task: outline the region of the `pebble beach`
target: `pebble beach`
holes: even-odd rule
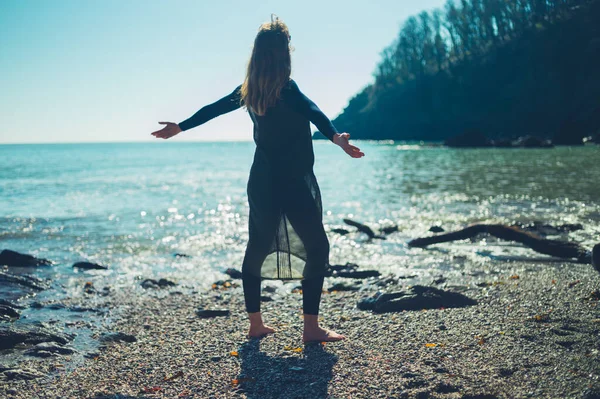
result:
[[[496,268],[464,276],[462,281],[444,280],[438,287],[463,294],[477,301],[473,306],[378,314],[357,309],[357,301],[372,294],[378,286],[364,283],[361,291],[335,291],[324,293],[321,311],[323,325],[345,334],[347,341],[323,344],[302,344],[301,294],[297,290],[262,304],[266,321],[277,329],[276,333],[259,340],[245,338],[247,323],[239,279],[204,292],[183,291],[177,287],[147,290],[140,296],[121,291],[106,296],[104,305],[121,304],[108,331],[130,337],[134,342],[115,341],[104,344],[76,367],[68,367],[69,356],[56,355],[50,358],[25,360],[19,367],[45,376],[36,379],[1,381],[0,396],[11,398],[380,398],[596,398],[600,393],[598,274],[591,266],[570,263],[537,265],[510,264],[510,271]],[[228,309],[229,316],[201,318],[195,313],[199,309]],[[391,292],[408,287],[411,281],[398,280],[383,289]],[[273,291],[267,282],[263,286],[267,294]]]

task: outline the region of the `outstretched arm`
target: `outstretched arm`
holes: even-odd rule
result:
[[[169,138],[179,133],[196,127],[218,116],[233,111],[241,107],[240,100],[241,93],[240,95],[241,84],[231,93],[215,102],[205,106],[202,108],[189,118],[177,124],[170,122],[158,122],[161,124],[167,125],[162,129],[152,133],[154,137],[166,139]]]
[[[301,92],[295,81],[290,80],[291,90],[289,94],[289,99],[291,104],[294,109],[303,115],[313,123],[318,129],[322,133],[331,141],[341,147],[349,155],[355,158],[359,158],[365,155],[359,148],[349,144],[348,140],[350,136],[348,133],[339,133],[328,117],[321,111],[317,105]]]

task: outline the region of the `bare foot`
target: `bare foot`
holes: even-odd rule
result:
[[[275,333],[276,330],[273,328],[264,324],[260,324],[262,325],[255,326],[251,326],[249,330],[248,337],[253,338],[260,338],[272,333]]]
[[[304,329],[303,338],[303,343],[314,342],[332,342],[344,340],[346,337],[333,331],[319,327],[308,330]]]

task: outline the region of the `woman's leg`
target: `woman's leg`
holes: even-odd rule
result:
[[[305,185],[301,185],[287,191],[288,199],[286,209],[286,214],[292,226],[300,237],[307,252],[307,269],[324,271],[329,261],[329,242],[325,233],[320,212],[310,191]],[[338,341],[344,339],[344,336],[333,331],[321,328],[318,322],[319,307],[324,279],[324,274],[317,274],[302,280],[304,324],[303,341],[308,342]]]
[[[272,192],[268,183],[261,179],[251,180],[248,192],[250,205],[249,222],[249,238],[242,265],[242,279],[245,303],[250,322],[249,337],[260,337],[276,331],[263,323],[260,307],[261,285],[261,267],[271,248],[279,219],[279,212],[273,199]]]

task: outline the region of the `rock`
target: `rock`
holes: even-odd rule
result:
[[[180,253],[177,253],[173,254],[174,257],[179,258],[192,258],[192,256],[186,254]]]
[[[268,302],[273,301],[273,298],[269,296],[265,295],[261,295],[260,300],[262,302]]]
[[[476,301],[462,294],[438,289],[433,287],[416,285],[407,290],[391,293],[378,293],[371,297],[360,300],[356,306],[361,310],[371,310],[376,313],[381,313],[394,312],[406,310],[414,310],[463,307],[475,305]]]
[[[75,262],[72,267],[75,268],[87,270],[106,270],[109,268],[108,267],[94,263],[88,262]]]
[[[0,254],[0,265],[3,265],[15,267],[29,267],[48,266],[52,265],[52,262],[46,259],[41,258],[37,258],[33,256],[27,254],[23,254],[13,251],[5,249]]]
[[[439,393],[448,393],[457,392],[461,389],[459,387],[443,382],[441,382],[436,386],[435,391]]]
[[[0,299],[0,305],[3,305],[11,307],[15,309],[25,309],[25,306],[19,305],[12,302],[4,299]]]
[[[333,272],[336,271],[350,271],[358,269],[358,265],[353,263],[347,263],[344,265],[331,265],[329,266],[329,270]]]
[[[230,280],[219,280],[213,283],[211,287],[212,289],[217,290],[226,290],[230,288],[235,288],[240,286],[236,283],[232,281],[234,280],[228,279]]]
[[[45,343],[40,343],[24,352],[24,354],[31,356],[38,357],[47,357],[51,356],[55,354],[69,355],[75,353],[75,350],[59,345],[54,342],[43,342]]]
[[[97,292],[92,282],[86,282],[84,286],[84,293],[89,294],[96,294]]]
[[[7,283],[12,284],[19,285],[39,291],[46,289],[47,287],[46,283],[42,280],[38,278],[32,276],[24,275],[17,275],[9,273],[4,272],[0,272],[0,283]]]
[[[12,319],[17,319],[20,317],[20,313],[13,307],[9,305],[1,304],[0,305],[0,317]]]
[[[114,332],[112,333],[106,333],[101,336],[99,340],[100,342],[105,343],[127,342],[128,343],[136,342],[137,338],[133,335],[127,334],[120,332]]]
[[[445,283],[447,280],[447,278],[441,276],[433,280],[433,284],[435,284],[437,285]]]
[[[10,349],[15,347],[15,345],[23,343],[26,344],[37,344],[45,342],[55,342],[64,345],[74,338],[74,335],[70,334],[66,334],[50,330],[43,327],[30,327],[26,328],[22,327],[17,328],[10,326],[2,326],[0,329],[0,349]]]
[[[445,231],[442,227],[438,226],[432,226],[429,228],[429,232],[440,233]]]
[[[158,280],[151,279],[147,279],[143,281],[142,280],[141,286],[146,289],[151,288],[162,288],[176,286],[177,284],[169,280],[162,278]]]
[[[224,316],[229,316],[230,312],[228,309],[206,309],[200,308],[196,310],[196,315],[201,318],[208,318]]]
[[[459,148],[472,147],[490,147],[492,144],[491,140],[486,137],[483,133],[477,130],[470,130],[463,133],[453,137],[446,140],[444,144],[449,147]]]
[[[2,373],[5,376],[6,380],[30,380],[44,377],[45,375],[33,369],[22,368],[24,369],[12,369],[6,370]]]
[[[600,272],[600,244],[597,244],[593,247],[592,252],[592,264],[597,271]]]
[[[59,303],[54,303],[47,306],[47,309],[55,310],[59,310],[67,308],[66,307],[66,305]]]
[[[360,286],[355,284],[351,285],[343,283],[337,283],[329,287],[328,291],[330,292],[335,291],[358,291],[360,288]]]
[[[518,138],[516,142],[515,141],[516,146],[520,147],[529,148],[550,148],[554,147],[552,143],[548,140],[545,140],[538,137],[530,136],[525,136]]]
[[[347,271],[336,271],[332,273],[332,277],[350,278],[359,279],[363,279],[371,277],[377,277],[381,275],[380,271],[372,270],[351,270]]]
[[[277,290],[277,288],[273,286],[264,286],[266,287],[262,288],[262,291],[268,293],[275,293]]]
[[[391,225],[389,226],[385,226],[381,228],[381,232],[382,232],[387,235],[398,231],[398,226],[396,225]]]
[[[341,235],[345,235],[349,233],[349,231],[345,229],[341,228],[335,228],[331,230],[331,231]]]
[[[232,279],[242,279],[242,272],[236,269],[232,268],[228,268],[227,270],[226,268],[225,274],[229,275]]]

